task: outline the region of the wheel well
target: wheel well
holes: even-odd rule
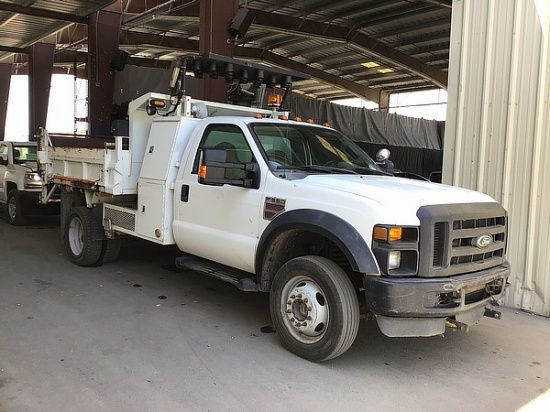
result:
[[[272,281],[276,273],[283,264],[292,259],[300,256],[313,255],[326,257],[340,266],[349,277],[357,291],[362,285],[362,274],[357,272],[353,271],[351,264],[343,251],[337,244],[322,234],[311,231],[300,229],[290,229],[277,234],[271,241],[264,254],[262,264],[260,276],[260,290],[266,292],[270,290]]]
[[[17,189],[17,184],[13,182],[6,182],[6,191],[5,189],[6,196],[6,200],[7,198],[7,194],[13,189]]]

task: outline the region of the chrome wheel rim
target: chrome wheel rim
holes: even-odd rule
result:
[[[307,276],[297,276],[287,282],[281,293],[281,307],[284,325],[294,338],[303,343],[314,343],[320,341],[326,333],[330,317],[330,313],[326,296],[323,290],[317,283]]]

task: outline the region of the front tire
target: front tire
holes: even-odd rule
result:
[[[7,218],[8,222],[12,225],[19,226],[24,224],[26,220],[22,214],[21,203],[19,193],[17,189],[13,189],[9,191],[7,200],[6,204]]]
[[[65,243],[69,258],[72,262],[80,266],[89,266],[97,264],[102,252],[102,240],[93,240],[93,222],[91,210],[85,206],[80,206],[72,209],[67,218],[65,224]]]
[[[274,278],[270,294],[270,307],[272,320],[284,347],[293,353],[308,360],[317,362],[332,359],[344,353],[353,343],[357,335],[359,324],[359,307],[357,295],[347,275],[338,265],[326,258],[317,256],[303,256],[291,260],[282,266]]]

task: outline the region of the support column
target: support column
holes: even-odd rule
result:
[[[390,100],[390,96],[391,94],[380,90],[379,95],[379,99],[378,103],[379,109],[378,111],[382,113],[387,113],[389,112]]]
[[[238,9],[238,0],[201,0],[200,5],[199,51],[199,54],[213,53],[230,57],[233,57],[233,44],[228,41],[232,38],[227,30]],[[227,103],[227,86],[223,78],[217,79],[212,79],[206,75],[199,82],[199,98],[216,102]]]
[[[3,141],[5,137],[5,130],[7,114],[7,110],[11,77],[12,64],[4,63],[0,63],[0,141]]]
[[[28,62],[29,69],[28,73],[29,79],[29,141],[36,141],[38,136],[40,127],[46,127],[49,100],[54,60],[55,44],[49,43],[36,43],[29,47]]]
[[[89,98],[88,103],[90,134],[97,137],[105,137],[110,136],[111,118],[114,88],[114,70],[111,65],[119,46],[119,38],[121,27],[121,14],[112,12],[100,11],[91,15],[88,27],[88,94]]]

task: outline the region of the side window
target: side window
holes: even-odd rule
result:
[[[2,162],[2,164],[7,164],[8,160],[8,151],[9,149],[7,145],[0,145],[0,158]]]
[[[227,163],[244,163],[251,162],[253,158],[253,154],[248,144],[242,131],[238,126],[232,125],[211,125],[206,130],[196,155],[193,168],[192,173],[197,174],[201,154],[203,149],[222,149],[227,151]],[[246,177],[246,173],[244,170],[232,169],[228,169],[226,173],[231,174],[225,177],[236,179],[242,179]]]
[[[14,163],[34,162],[37,160],[36,147],[24,146],[18,146],[14,148]]]

